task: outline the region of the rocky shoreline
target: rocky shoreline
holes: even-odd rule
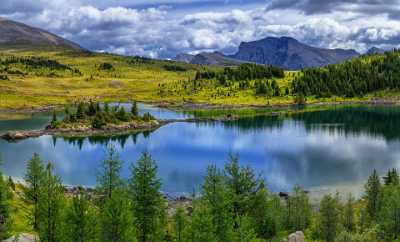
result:
[[[158,120],[153,120],[146,122],[134,122],[126,123],[119,125],[115,125],[111,124],[101,129],[97,129],[90,127],[83,127],[61,128],[52,128],[49,126],[42,130],[16,131],[9,131],[5,133],[0,135],[0,139],[3,139],[10,142],[15,142],[26,139],[31,138],[36,138],[45,135],[49,135],[73,138],[76,137],[109,136],[114,136],[134,133],[148,131],[152,131],[157,129],[163,126],[171,123],[180,122],[210,122],[223,121],[236,120],[238,117],[230,115],[225,116],[216,118],[196,118],[180,119]]]

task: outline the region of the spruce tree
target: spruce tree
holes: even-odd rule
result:
[[[396,169],[394,168],[390,170],[389,170],[386,177],[385,178],[385,184],[386,186],[391,185],[392,185],[396,186],[400,184],[399,180],[399,176]]]
[[[100,241],[105,242],[132,242],[136,241],[133,226],[133,219],[130,212],[129,200],[122,190],[120,189],[113,191],[110,197],[106,198],[105,202],[101,205],[100,220],[101,237]]]
[[[376,170],[374,170],[372,175],[369,178],[366,185],[365,186],[365,198],[367,202],[367,206],[366,208],[369,215],[370,219],[375,220],[377,219],[377,214],[381,207],[382,193],[382,189],[381,185],[380,178]]]
[[[335,198],[330,195],[325,195],[320,203],[320,207],[318,223],[319,229],[319,236],[323,241],[330,242],[334,242],[338,232],[339,218],[339,214],[338,203],[337,198]]]
[[[184,209],[182,206],[179,206],[176,210],[174,216],[173,215],[174,226],[174,230],[175,238],[176,242],[184,242],[186,241],[185,234],[188,221],[188,219]]]
[[[212,165],[207,168],[207,174],[204,180],[203,189],[203,194],[202,198],[204,205],[208,208],[211,213],[212,221],[212,227],[214,228],[214,232],[218,240],[218,241],[225,242],[232,241],[234,220],[233,221],[232,206],[232,200],[229,192],[225,184],[225,179],[222,173],[215,165]]]
[[[307,194],[303,191],[302,191],[300,187],[296,186],[292,195],[288,198],[287,202],[286,215],[286,224],[287,228],[297,232],[299,230],[304,231],[308,227],[310,223],[311,213],[311,208]]]
[[[2,173],[0,171],[0,238],[1,240],[6,239],[9,235],[11,228],[12,223],[11,216],[11,202],[12,194],[9,187],[7,182],[4,178]]]
[[[236,229],[235,230],[234,237],[234,241],[237,242],[250,242],[254,241],[257,237],[252,223],[250,218],[246,216],[241,216],[237,218],[237,220],[236,224],[238,225]]]
[[[27,171],[25,175],[25,181],[26,185],[23,189],[23,199],[25,203],[32,207],[27,210],[28,214],[28,218],[34,230],[38,230],[39,204],[40,189],[45,172],[43,162],[40,158],[38,154],[35,153],[32,158],[28,161],[27,166]]]
[[[379,212],[377,221],[380,227],[382,233],[386,241],[398,241],[400,238],[400,187],[396,186],[385,187],[381,208]]]
[[[195,202],[193,206],[193,212],[191,217],[190,236],[188,241],[193,242],[216,242],[220,241],[215,233],[215,229],[213,225],[213,218],[211,210],[202,204]]]
[[[97,179],[98,184],[98,188],[104,197],[111,198],[112,193],[123,185],[122,178],[121,180],[120,174],[122,163],[116,150],[114,146],[110,145],[107,149],[106,158],[101,161],[101,165],[99,173]]]
[[[137,117],[139,116],[139,112],[138,108],[137,103],[138,102],[134,101],[133,100],[131,110],[131,114],[133,117]]]
[[[65,220],[65,224],[64,231],[66,235],[65,237],[71,241],[78,242],[87,242],[96,241],[96,233],[97,235],[96,226],[97,221],[96,214],[90,203],[88,195],[81,191],[75,195],[67,208]]]
[[[349,194],[345,205],[343,211],[343,227],[349,232],[353,232],[355,229],[355,221],[354,202],[354,197],[350,194]]]
[[[156,163],[147,152],[144,152],[140,158],[131,169],[132,174],[129,183],[130,190],[133,206],[133,213],[134,215],[138,241],[143,242],[157,241],[161,239],[164,228],[164,215],[165,202],[160,192],[161,184],[160,180],[157,177],[157,167]]]
[[[62,216],[64,205],[64,196],[63,192],[64,190],[61,184],[60,180],[57,176],[53,175],[53,169],[50,163],[47,166],[42,178],[39,189],[38,208],[38,234],[41,242],[58,242],[63,240],[62,221]]]

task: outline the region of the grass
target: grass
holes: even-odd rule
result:
[[[5,60],[11,56],[18,57],[40,57],[56,61],[73,69],[78,69],[81,75],[63,70],[53,70],[49,68],[32,68],[18,64],[11,65],[11,70],[18,74],[10,74],[4,71],[0,63],[0,75],[7,74],[8,80],[0,80],[0,109],[22,109],[39,108],[54,105],[61,105],[82,100],[93,99],[99,101],[124,101],[135,100],[147,102],[170,102],[175,103],[190,102],[220,105],[268,106],[269,105],[286,106],[294,103],[294,96],[269,97],[264,95],[255,95],[255,88],[242,90],[238,88],[233,91],[228,87],[218,87],[205,83],[201,89],[193,92],[181,91],[181,83],[194,78],[196,71],[204,67],[174,62],[134,58],[109,54],[91,53],[82,53],[54,50],[25,51],[8,49],[0,49],[0,60]],[[334,102],[353,102],[370,100],[375,97],[389,98],[397,100],[398,91],[387,92],[383,91],[352,99],[337,97],[318,99],[311,97],[307,97],[307,103]],[[278,84],[283,92],[289,86],[298,72],[286,72],[285,78],[277,79]],[[112,69],[104,70],[99,67],[106,62],[112,64]],[[19,74],[16,70],[24,74]]]

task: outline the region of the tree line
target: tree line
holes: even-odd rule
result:
[[[400,50],[395,50],[391,52],[387,52],[381,56],[368,56],[347,61],[343,63],[339,64],[330,65],[326,67],[305,69],[295,78],[292,85],[293,93],[298,95],[322,97],[329,97],[333,96],[350,97],[362,96],[368,93],[387,89],[396,90],[400,88]]]
[[[357,201],[350,194],[343,202],[338,195],[325,195],[320,202],[317,209],[312,208],[307,193],[298,186],[285,200],[267,190],[264,179],[248,166],[241,166],[237,156],[230,154],[223,170],[213,165],[209,165],[199,194],[193,193],[191,203],[171,207],[160,191],[162,184],[157,175],[157,165],[149,153],[144,152],[136,162],[132,163],[128,180],[120,176],[122,163],[114,147],[110,146],[105,157],[101,162],[98,177],[97,187],[93,193],[89,193],[82,189],[72,195],[66,193],[61,180],[54,172],[51,163],[46,164],[36,153],[28,162],[24,185],[21,192],[16,192],[16,185],[0,176],[0,234],[2,239],[7,238],[12,230],[10,202],[13,196],[19,196],[25,204],[29,224],[38,235],[41,241],[52,242],[70,241],[79,242],[89,241],[120,242],[132,241],[149,242],[167,241],[182,242],[228,242],[275,241],[294,231],[304,230],[308,241],[342,242],[397,241],[400,237],[400,193],[399,176],[395,169],[390,169],[383,181],[375,170],[369,178],[365,186],[364,196]]]

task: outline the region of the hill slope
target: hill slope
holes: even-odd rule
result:
[[[232,66],[239,65],[245,62],[240,60],[234,59],[224,55],[223,53],[219,52],[213,52],[209,53],[205,52],[203,52],[196,55],[192,55],[183,53],[177,55],[174,60],[186,63],[201,65],[213,65],[228,66]]]
[[[359,55],[356,51],[352,50],[336,49],[326,49],[318,48],[306,45],[292,38],[286,37],[277,38],[269,37],[258,41],[248,42],[243,42],[240,44],[238,52],[230,57],[244,61],[254,62],[261,64],[267,64],[293,70],[310,67],[318,67],[341,62]]]
[[[51,48],[58,48],[76,50],[82,50],[84,49],[77,44],[41,29],[32,27],[15,21],[0,18],[0,47],[7,48],[11,46],[18,49]]]

